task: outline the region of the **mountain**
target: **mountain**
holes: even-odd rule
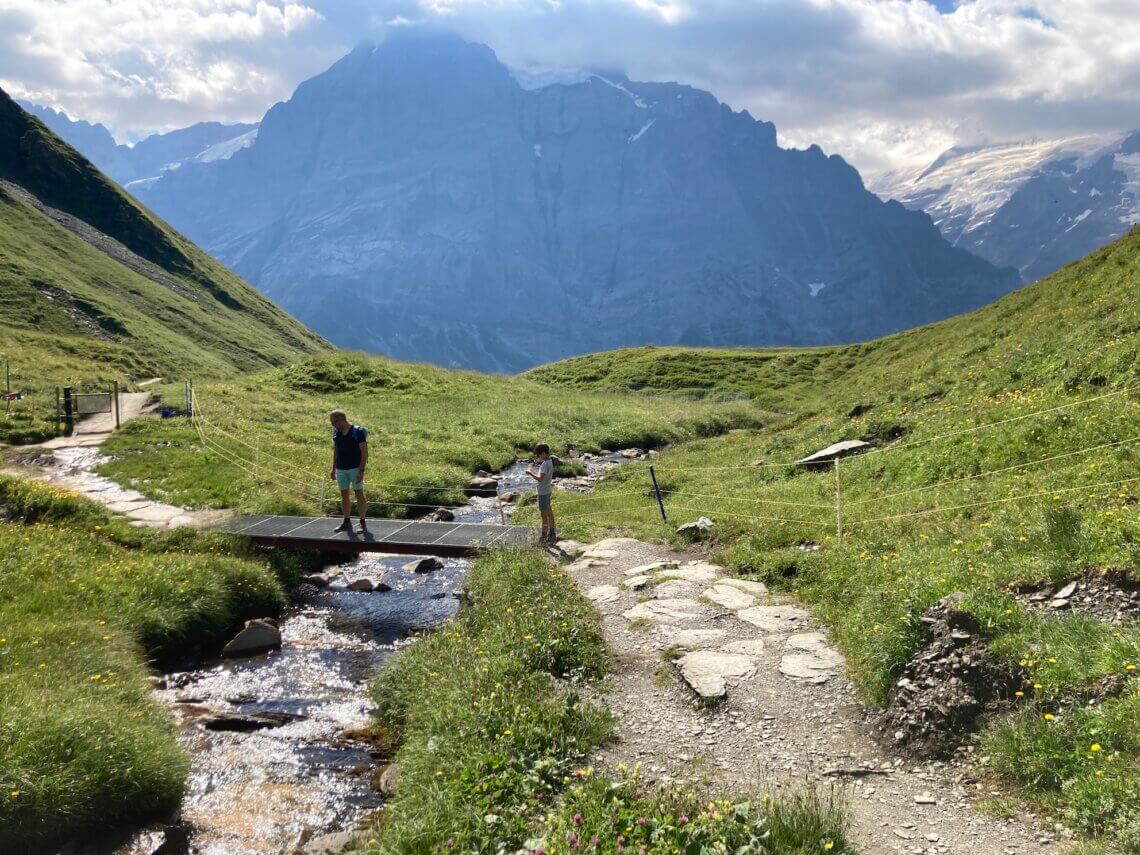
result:
[[[223,124],[216,122],[203,122],[167,133],[151,135],[133,146],[117,144],[105,125],[71,119],[66,113],[19,100],[19,105],[38,118],[53,132],[80,152],[104,173],[123,185],[151,179],[188,161],[209,161],[227,157],[251,143],[256,134],[257,124]]]
[[[324,351],[328,345],[194,245],[148,212],[0,89],[0,338],[5,358],[11,359],[25,389],[49,388],[51,384],[100,378],[166,376],[223,376],[288,362],[299,356]]]
[[[136,190],[138,197],[296,316],[336,343],[405,358],[494,370],[514,370],[573,354],[646,342],[704,345],[805,344],[859,340],[952,315],[989,302],[1019,284],[1016,276],[946,244],[927,216],[875,198],[849,164],[814,147],[801,151],[780,149],[773,125],[732,110],[705,92],[673,83],[635,83],[615,74],[585,73],[519,81],[489,48],[444,35],[407,34],[355,50],[267,112],[251,145],[223,162],[189,163]]]
[[[882,176],[872,187],[881,197],[900,200],[907,208],[929,212],[947,240],[1000,266],[1016,267],[1026,283],[1044,276],[1121,236],[1140,221],[1140,131],[1124,135],[1106,135],[950,149],[924,170],[909,174],[892,173]]]

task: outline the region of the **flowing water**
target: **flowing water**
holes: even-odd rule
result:
[[[181,810],[181,825],[189,834],[191,851],[213,855],[302,852],[312,840],[330,832],[356,829],[381,803],[372,779],[378,768],[366,745],[344,738],[345,732],[369,723],[368,677],[416,630],[430,628],[451,619],[458,607],[457,597],[470,563],[452,558],[436,573],[418,574],[400,569],[414,557],[366,554],[338,568],[343,572],[326,588],[301,587],[281,623],[282,649],[256,657],[207,663],[192,672],[167,675],[155,693],[173,711],[192,762],[188,791]],[[277,711],[302,717],[285,725],[246,733],[207,730],[202,723],[218,713],[252,714]],[[587,477],[561,481],[562,489],[588,493],[595,479],[627,459],[618,454],[586,458]],[[498,522],[501,516],[498,498],[475,498],[454,512],[458,521]],[[533,490],[534,481],[524,474],[528,462],[520,461],[499,473],[500,493]],[[119,851],[122,855],[151,855],[163,841],[163,830],[147,830]],[[361,577],[383,581],[393,589],[385,593],[347,591],[348,582]],[[508,520],[514,506],[506,506],[503,517]]]

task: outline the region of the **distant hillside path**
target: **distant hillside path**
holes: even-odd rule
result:
[[[729,788],[775,787],[809,777],[835,781],[847,789],[853,817],[853,838],[863,853],[1017,853],[1061,851],[1052,833],[1034,827],[1032,817],[1004,820],[973,811],[971,801],[983,794],[963,780],[964,770],[938,763],[919,763],[895,757],[871,739],[866,712],[857,701],[840,654],[827,642],[826,632],[801,609],[767,592],[762,584],[730,578],[721,567],[634,539],[616,538],[590,545],[567,571],[600,611],[607,642],[616,659],[615,691],[604,696],[616,719],[617,742],[603,749],[599,762],[641,764],[647,779],[711,780]],[[688,652],[668,665],[663,653],[678,644]],[[725,697],[717,704],[695,704],[698,694]]]
[[[130,518],[135,525],[158,528],[175,528],[183,526],[205,526],[229,517],[230,512],[217,510],[193,511],[155,501],[134,490],[125,488],[91,471],[100,462],[99,447],[115,430],[115,413],[105,413],[88,417],[79,423],[71,436],[56,438],[29,449],[21,449],[22,456],[31,451],[42,450],[49,453],[29,458],[28,466],[6,469],[7,474],[33,478],[66,490],[71,490],[103,505],[113,512],[120,513]],[[148,391],[121,394],[121,424],[144,414],[151,399]]]

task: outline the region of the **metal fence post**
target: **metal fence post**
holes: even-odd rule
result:
[[[842,512],[841,495],[840,461],[837,456],[834,460],[835,487],[836,525],[838,541],[842,541],[843,537]]]
[[[56,423],[55,433],[58,437],[61,431],[61,420],[62,416],[61,411],[61,390],[58,384],[55,388]]]
[[[115,425],[117,431],[121,426],[120,399],[120,385],[118,380],[116,379],[113,386],[114,396]]]
[[[5,359],[5,366],[6,390],[6,396],[5,400],[6,404],[6,412],[10,413],[11,405],[11,381],[10,360]]]
[[[663,522],[668,525],[668,520],[661,493],[656,477],[654,468],[651,464],[649,470],[656,498]]]

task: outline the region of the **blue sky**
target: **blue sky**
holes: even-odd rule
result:
[[[814,142],[843,155],[867,173],[921,165],[951,145],[1140,128],[1140,17],[1136,0],[114,0],[0,0],[0,85],[14,94],[108,126],[123,140],[201,120],[250,121],[361,41],[380,40],[393,28],[429,25],[451,29],[470,39],[485,42],[508,64],[529,68],[624,68],[633,79],[675,79],[707,89],[732,106],[776,123],[783,143],[801,146]]]

